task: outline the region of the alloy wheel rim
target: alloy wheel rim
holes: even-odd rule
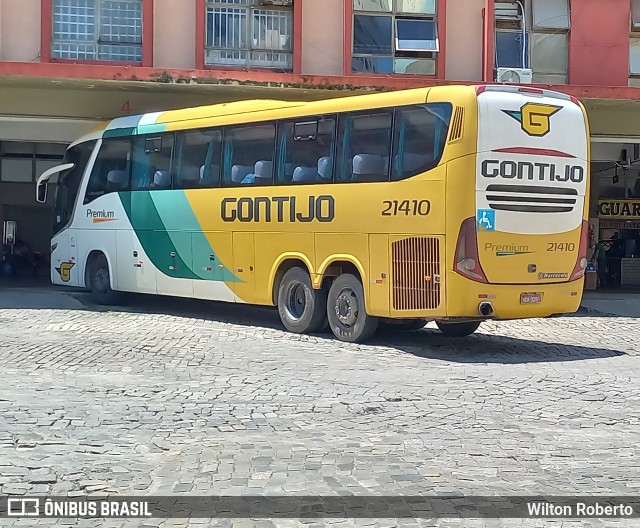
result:
[[[290,318],[297,321],[301,319],[304,314],[306,303],[306,295],[304,285],[300,283],[293,283],[288,288],[286,294],[285,310]]]
[[[342,289],[336,298],[334,307],[337,319],[343,325],[349,327],[353,326],[357,321],[359,314],[360,306],[355,292],[351,288]]]

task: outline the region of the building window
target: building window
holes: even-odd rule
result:
[[[115,0],[53,0],[53,39],[51,53],[53,58],[77,60],[92,60],[142,62],[142,0],[119,1]]]
[[[0,181],[16,183],[33,183],[41,173],[54,166],[61,164],[66,148],[65,144],[33,143],[2,141],[0,145]]]
[[[216,0],[206,4],[206,42],[205,61],[206,65],[255,67],[277,69],[288,71],[292,70],[292,0]]]
[[[629,72],[631,77],[640,77],[640,0],[631,0],[630,42],[630,51]],[[634,79],[634,82],[629,84],[637,85],[639,79]]]
[[[563,84],[567,82],[568,57],[568,32],[570,28],[570,16],[568,0],[523,0],[519,2],[497,2],[495,11],[496,27],[495,68],[520,68],[531,69],[533,73],[532,81],[538,83]]]
[[[353,0],[353,26],[352,73],[391,73],[436,75],[436,58],[439,47],[436,13],[436,0]]]

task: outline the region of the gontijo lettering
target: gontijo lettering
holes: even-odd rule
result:
[[[484,178],[499,178],[522,180],[553,181],[581,183],[585,177],[585,168],[579,165],[557,165],[553,163],[536,163],[521,161],[504,161],[492,159],[482,161],[481,168],[481,173]]]
[[[315,220],[319,222],[332,222],[335,215],[335,205],[334,198],[328,195],[318,196],[310,196],[305,200],[297,201],[295,196],[240,198],[224,198],[221,202],[221,216],[223,221],[228,222],[238,221],[243,222],[270,222],[275,221],[280,223],[285,222],[311,222]]]

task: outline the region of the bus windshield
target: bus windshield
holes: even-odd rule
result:
[[[73,209],[84,172],[94,147],[96,141],[90,141],[79,144],[67,150],[63,163],[73,163],[75,167],[59,174],[56,189],[54,205],[54,222],[53,233],[56,234],[62,230],[71,220]]]

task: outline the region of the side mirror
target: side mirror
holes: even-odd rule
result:
[[[72,163],[67,163],[65,164],[59,165],[51,168],[46,171],[39,177],[37,181],[36,192],[36,201],[39,203],[46,203],[48,182],[51,176],[60,172],[72,169],[76,165]]]
[[[37,185],[36,194],[36,201],[40,203],[46,203],[48,184],[48,180],[43,180],[45,181],[39,181]]]

